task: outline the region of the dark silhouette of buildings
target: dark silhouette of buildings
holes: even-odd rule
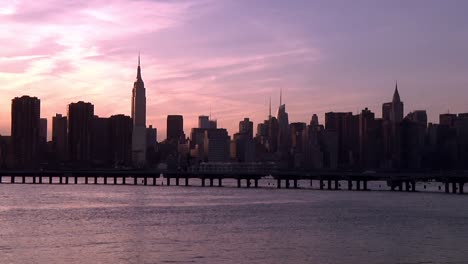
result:
[[[180,140],[185,138],[185,135],[183,129],[183,116],[181,115],[168,115],[167,118],[167,140],[170,141],[180,141]]]
[[[109,118],[109,132],[110,156],[111,162],[115,167],[126,166],[126,167],[131,166],[132,162],[132,132],[133,128],[132,119],[128,116],[123,115],[114,115]]]
[[[231,153],[231,158],[239,162],[255,162],[255,143],[253,137],[253,122],[248,118],[244,118],[244,120],[239,122],[239,132],[234,134],[230,149]]]
[[[230,160],[230,137],[229,137],[226,129],[209,129],[205,131],[204,144],[204,156],[205,156],[204,160],[212,162],[225,162]]]
[[[205,116],[203,115],[198,117],[198,128],[205,129],[211,128],[210,127],[210,121],[208,116]]]
[[[150,148],[155,148],[157,143],[157,129],[151,125],[147,128],[146,133],[146,143],[147,149]]]
[[[47,123],[47,119],[45,118],[40,118],[40,131],[39,135],[40,139],[40,144],[45,145],[47,142],[47,130],[48,128]]]
[[[338,148],[337,159],[337,163],[340,168],[347,168],[352,167],[356,164],[358,150],[359,146],[358,144],[359,140],[359,117],[354,115],[350,112],[329,112],[325,114],[325,128],[328,134],[332,132],[336,133],[338,141],[337,144]]]
[[[132,142],[132,155],[133,165],[137,167],[142,167],[146,166],[146,92],[145,88],[144,83],[141,76],[140,57],[139,55],[138,60],[137,75],[133,87],[132,93],[131,116],[133,121]]]
[[[99,168],[155,167],[164,164],[171,170],[187,170],[195,168],[232,168],[232,163],[251,169],[263,166],[296,170],[442,170],[468,170],[468,113],[452,114],[441,114],[439,124],[428,123],[426,110],[413,111],[404,116],[404,107],[396,84],[392,101],[382,104],[382,118],[377,118],[375,113],[366,108],[356,115],[350,112],[326,112],[324,125],[320,124],[318,116],[314,114],[308,124],[301,122],[291,123],[280,93],[280,104],[276,117],[271,115],[271,98],[267,118],[259,124],[254,138],[254,123],[247,117],[239,122],[239,131],[230,137],[226,129],[217,128],[217,122],[208,116],[198,116],[198,128],[191,128],[189,140],[185,138],[182,115],[171,115],[167,116],[167,140],[157,143],[157,129],[146,125],[146,101],[140,66],[138,66],[132,101],[132,116],[116,115],[109,117],[94,116],[94,107],[91,103],[79,102],[69,104],[67,116],[57,115],[52,118],[52,142],[47,144],[47,118],[40,119],[40,102],[38,98],[26,96],[14,98],[12,102],[12,135],[0,137],[0,167],[21,169],[45,167],[88,169],[92,167]]]
[[[253,122],[248,119],[250,118],[244,118],[244,120],[239,122],[239,133],[244,134],[249,138],[253,138]]]
[[[110,119],[102,117],[94,116],[92,120],[91,137],[91,158],[93,166],[102,167],[106,165],[111,163],[111,145],[109,133],[110,131]]]
[[[67,134],[68,136],[67,129],[67,117],[60,114],[56,114],[52,119],[52,141],[53,149],[57,161],[62,162],[67,161],[68,157]]]
[[[278,127],[278,139],[277,137],[278,145],[278,151],[283,157],[287,155],[290,147],[290,137],[289,118],[288,114],[286,111],[286,105],[282,103],[282,94],[280,91],[280,105],[278,109],[277,115]]]
[[[401,168],[401,122],[403,121],[404,109],[404,105],[400,98],[398,90],[398,86],[396,83],[392,102],[386,103],[382,106],[383,112],[382,111],[383,121],[383,128],[384,132],[383,141],[384,149],[383,153],[384,157],[383,162],[383,167],[392,168]]]
[[[90,166],[91,160],[91,150],[92,134],[94,114],[94,105],[80,101],[78,102],[69,104],[68,109],[68,140],[69,160],[76,166],[81,166],[86,167]]]
[[[17,97],[12,100],[11,122],[11,131],[13,152],[16,168],[33,168],[38,166],[39,143],[40,139],[40,101],[37,97],[23,96],[21,97]]]

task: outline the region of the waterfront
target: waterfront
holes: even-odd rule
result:
[[[449,195],[431,192],[412,193],[383,191],[356,192],[342,191],[292,190],[269,188],[251,189],[221,188],[101,185],[15,185],[5,184],[0,186],[0,263],[7,263],[466,263],[468,238],[468,216],[467,197],[463,195]],[[432,186],[433,190],[438,191],[437,186]]]

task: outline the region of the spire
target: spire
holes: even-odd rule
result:
[[[140,60],[140,53],[139,51],[138,60],[137,74],[137,78],[136,76],[137,81],[142,81],[141,73]]]
[[[269,118],[270,120],[272,115],[271,114],[271,97],[270,95],[269,104]]]
[[[398,84],[396,80],[396,82],[395,89],[393,97],[393,102],[400,102],[400,98],[398,90]]]

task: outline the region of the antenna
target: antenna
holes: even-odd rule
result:
[[[269,102],[269,119],[271,119],[271,97],[270,95]]]
[[[139,50],[138,59],[138,66],[140,66],[140,52]]]

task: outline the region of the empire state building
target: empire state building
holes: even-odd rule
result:
[[[146,163],[146,100],[144,83],[141,77],[140,57],[139,55],[138,60],[137,75],[134,84],[132,92],[132,97],[131,114],[133,122],[132,145],[132,159],[134,167],[144,167]]]

